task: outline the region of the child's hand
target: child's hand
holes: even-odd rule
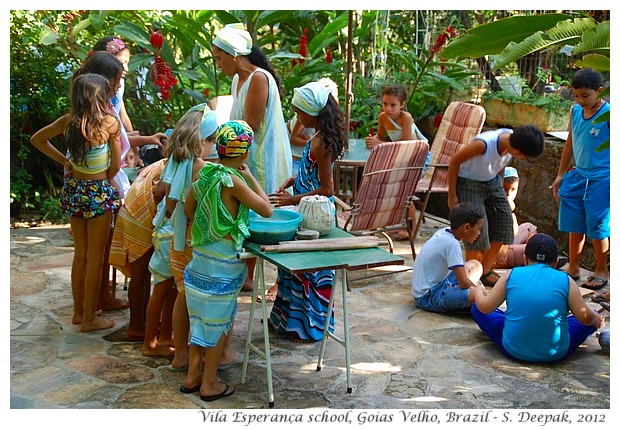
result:
[[[365,139],[366,147],[373,149],[375,146],[381,143],[381,141],[374,136],[370,136]]]
[[[238,169],[238,170],[245,179],[248,180],[254,179],[254,177],[251,172],[247,164],[242,164]]]
[[[285,189],[286,189],[294,185],[296,177],[297,176],[291,176],[278,188],[277,192],[281,193],[285,191]]]
[[[68,178],[72,176],[73,168],[73,166],[70,160],[71,159],[67,159],[65,163],[63,164],[64,176],[66,178]]]
[[[563,180],[563,177],[557,177],[549,188],[550,190],[551,188],[553,196],[556,201],[559,201],[559,197],[558,193]]]
[[[168,137],[166,134],[162,133],[157,133],[151,137],[153,141],[152,145],[153,144],[157,144],[160,148],[161,149],[165,149],[166,145],[167,145]]]

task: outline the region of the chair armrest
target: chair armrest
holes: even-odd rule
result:
[[[347,204],[342,200],[336,196],[334,195],[332,195],[332,197],[336,206],[336,208],[340,207],[343,211],[348,211],[352,210],[352,207]]]

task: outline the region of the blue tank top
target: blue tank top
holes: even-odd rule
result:
[[[610,110],[610,104],[605,102],[598,111],[591,118],[585,119],[582,107],[576,104],[573,108],[572,113],[572,139],[573,151],[576,167],[580,174],[589,179],[605,179],[610,177],[610,150],[604,150],[596,153],[596,148],[606,141],[610,139],[610,125],[608,121],[600,123],[594,124],[594,120],[602,114]]]
[[[563,357],[567,352],[569,345],[569,336],[567,318],[569,311],[568,305],[569,283],[567,274],[541,263],[532,265],[514,268],[511,272],[506,285],[506,302],[505,323],[503,333],[503,346],[512,356],[526,361],[541,362],[547,362]]]

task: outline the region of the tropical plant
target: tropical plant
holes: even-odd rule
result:
[[[502,67],[533,52],[549,49],[563,49],[563,51],[576,57],[580,55],[575,64],[580,67],[590,67],[599,71],[608,72],[610,68],[610,21],[598,22],[588,14],[583,13],[579,17],[563,14],[547,14],[528,16],[518,16],[506,18],[471,28],[467,33],[453,40],[440,55],[444,59],[453,59],[474,58],[486,55],[499,54],[493,66],[496,69]],[[607,113],[598,118],[598,122],[609,121],[611,116]],[[609,141],[602,144],[597,150],[609,149]],[[601,96],[606,96],[610,93],[608,87]]]

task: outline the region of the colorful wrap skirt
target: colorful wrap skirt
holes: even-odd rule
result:
[[[184,273],[185,293],[190,323],[190,345],[202,347],[215,347],[222,336],[226,334],[232,326],[237,310],[237,300],[239,293],[247,274],[246,262],[237,258],[238,251],[231,240],[223,240],[193,249],[193,257],[187,266]]]
[[[173,230],[168,219],[166,220],[162,226],[154,230],[152,238],[153,241],[154,251],[149,262],[149,269],[153,276],[156,283],[160,283],[174,276],[170,267],[170,251],[172,243]]]
[[[126,193],[124,204],[121,208],[116,219],[110,252],[109,263],[119,269],[127,277],[131,277],[131,264],[144,255],[153,247],[153,219],[157,210],[153,194],[155,186],[158,182],[162,171],[165,165],[165,159],[144,168]]]
[[[173,245],[170,250],[170,265],[178,291],[184,291],[184,271],[186,267],[192,259],[191,232],[191,227],[188,223],[186,234],[185,247],[183,251],[176,251]]]
[[[278,292],[270,316],[270,321],[278,333],[292,340],[312,342],[320,341],[323,337],[323,333],[326,321],[326,317],[331,296],[335,273],[333,270],[324,270],[316,272],[304,273],[293,275],[282,270],[278,270]],[[334,332],[334,313],[332,312],[329,322],[329,331]]]
[[[60,197],[59,202],[63,212],[72,217],[79,217],[86,219],[97,217],[109,212],[114,212],[118,211],[122,203],[119,195],[119,191],[112,186],[106,179],[94,180],[89,180],[72,177],[65,178],[63,187],[60,193]]]

